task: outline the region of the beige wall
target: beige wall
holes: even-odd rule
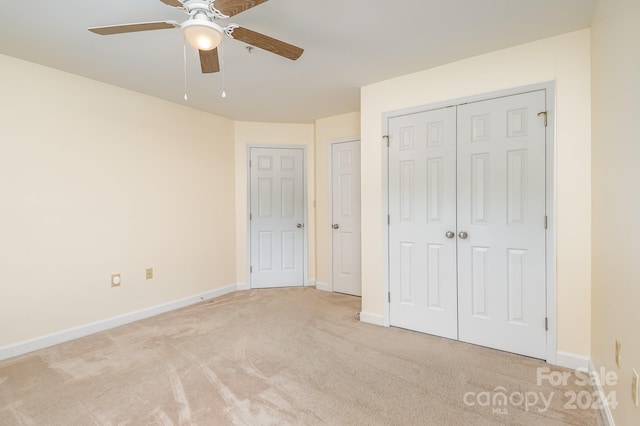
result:
[[[329,143],[334,141],[360,137],[360,112],[355,112],[317,120],[315,125],[316,193],[316,254],[317,280],[318,288],[329,289],[330,280],[329,259],[330,228],[329,199]]]
[[[639,250],[635,246],[640,239],[640,199],[638,188],[640,181],[640,169],[637,164],[640,157],[640,41],[640,3],[636,0],[598,0],[593,18],[592,35],[593,149],[592,153],[593,181],[593,262],[592,307],[593,313],[592,358],[597,369],[604,367],[607,371],[617,373],[617,383],[605,388],[606,394],[614,390],[619,406],[612,411],[617,425],[640,425],[640,408],[634,407],[630,396],[632,367],[640,374],[640,263],[638,259]],[[615,339],[622,343],[620,369],[614,363]]]
[[[308,240],[308,278],[311,282],[315,281],[315,214],[314,203],[315,197],[314,160],[314,124],[287,124],[244,122],[235,122],[235,212],[237,220],[235,229],[236,237],[236,281],[241,285],[248,285],[247,272],[247,158],[248,154],[247,147],[251,145],[294,145],[306,147],[307,165],[307,208],[308,216],[307,220]],[[233,187],[233,181],[229,180],[229,185]]]
[[[235,217],[233,209],[220,209],[219,205],[233,205],[235,193],[227,178],[234,173],[233,123],[225,119],[105,84],[0,55],[0,219],[0,346],[32,338],[235,284]],[[122,273],[122,286],[110,288],[111,273]],[[155,278],[145,281],[145,267],[154,267]]]
[[[382,176],[381,136],[382,114],[386,112],[540,82],[555,81],[557,97],[556,159],[557,163],[557,281],[558,317],[557,340],[558,350],[584,356],[590,354],[590,258],[591,254],[590,185],[590,30],[584,30],[499,51],[364,87],[361,100],[362,140],[362,226],[363,316],[383,318],[385,305],[383,269]]]

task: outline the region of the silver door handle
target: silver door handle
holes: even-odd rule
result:
[[[299,223],[295,226],[300,229],[301,228],[303,227],[303,224]]]
[[[339,229],[339,224],[333,224],[332,227],[334,229]]]
[[[446,237],[450,239],[454,238],[455,237],[455,233],[452,231],[447,231],[445,234]]]
[[[462,231],[457,235],[462,239],[466,239],[468,236],[467,232],[463,231]]]

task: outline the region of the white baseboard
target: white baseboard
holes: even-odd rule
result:
[[[174,310],[207,300],[222,296],[237,290],[238,285],[235,284],[206,292],[185,298],[163,304],[135,311],[125,314],[57,332],[31,339],[0,347],[0,361],[40,349],[62,343],[143,319]]]
[[[594,391],[598,392],[599,399],[602,403],[601,414],[604,422],[606,426],[615,426],[615,422],[612,414],[610,405],[605,393],[601,380],[600,373],[595,367],[592,360],[590,358],[589,363],[589,373],[592,378],[592,383],[594,383],[595,387]]]
[[[333,291],[332,290],[330,284],[326,283],[318,282],[316,282],[316,289],[319,290],[329,292]]]
[[[574,354],[562,351],[557,351],[557,356],[555,365],[575,370],[580,369],[588,372],[589,367],[590,357],[586,356]]]
[[[251,289],[249,283],[238,283],[237,286],[237,290],[242,291]],[[305,284],[304,283],[304,287],[317,287],[317,283],[313,280],[307,280]]]
[[[363,322],[371,324],[380,326],[384,326],[384,317],[382,316],[361,312],[360,315],[360,321]]]
[[[576,370],[588,371],[595,388],[594,391],[599,393],[599,399],[602,403],[601,416],[606,426],[615,426],[615,424],[609,404],[600,379],[600,372],[596,370],[592,360],[590,357],[583,356],[561,351],[557,351],[557,356],[556,365]]]

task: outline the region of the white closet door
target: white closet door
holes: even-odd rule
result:
[[[452,237],[456,230],[456,111],[453,107],[392,118],[389,123],[390,142],[389,155],[389,198],[390,220],[389,252],[390,294],[390,319],[392,325],[450,338],[457,339],[456,239]]]
[[[360,186],[360,141],[355,141],[346,142],[333,144],[331,150],[332,184],[332,277],[333,291],[357,296],[361,296],[361,263]]]
[[[250,148],[250,211],[251,215],[250,226],[250,238],[251,288],[259,288],[297,286],[304,286],[304,191],[303,154],[302,149]]]
[[[539,358],[546,358],[546,334],[545,327],[546,305],[545,257],[545,119],[537,113],[545,110],[545,91],[538,91],[463,105],[458,108],[458,240],[459,340]]]

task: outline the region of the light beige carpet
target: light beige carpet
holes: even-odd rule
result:
[[[5,361],[0,362],[0,425],[317,425],[480,425],[503,424],[543,425],[601,425],[597,409],[571,409],[571,392],[593,392],[588,385],[578,386],[579,377],[572,372],[566,385],[554,387],[545,380],[538,386],[536,369],[550,367],[541,361],[399,329],[379,327],[359,322],[356,318],[361,299],[307,288],[241,291],[231,295]],[[569,372],[554,367],[551,372]]]

